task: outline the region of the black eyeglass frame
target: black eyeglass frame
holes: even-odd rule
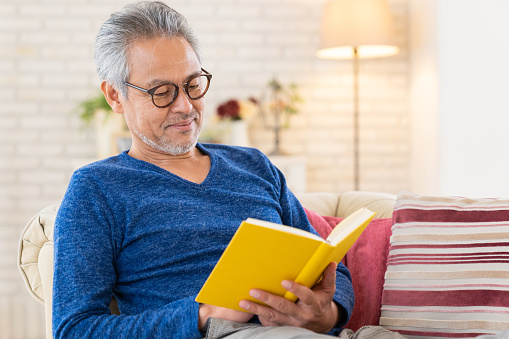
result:
[[[203,97],[207,92],[209,88],[212,76],[209,72],[202,68],[200,70],[206,74],[193,75],[187,78],[181,86],[180,86],[170,82],[164,83],[150,89],[145,89],[134,85],[129,83],[130,82],[125,82],[125,85],[141,91],[151,95],[151,98],[154,105],[159,108],[165,108],[170,106],[174,103],[178,96],[179,92],[179,88],[182,87],[187,95],[191,100],[197,100]],[[174,96],[171,101],[167,104],[162,106],[156,104],[154,100],[154,94],[161,86],[171,85],[175,86],[176,90],[175,91]],[[188,88],[190,80],[194,78],[200,76],[205,76],[207,79],[207,86],[202,94],[197,97],[191,97],[190,93]]]

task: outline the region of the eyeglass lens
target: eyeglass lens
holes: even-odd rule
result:
[[[206,75],[199,75],[192,78],[184,85],[184,89],[188,95],[192,99],[198,99],[203,96],[207,92],[209,80]],[[152,95],[153,101],[156,106],[166,106],[176,99],[177,86],[173,84],[166,84],[156,88]]]

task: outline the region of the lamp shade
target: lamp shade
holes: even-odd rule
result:
[[[322,21],[320,49],[316,53],[317,57],[327,59],[348,59],[354,57],[354,48],[357,48],[357,56],[360,58],[370,58],[388,56],[397,54],[399,50],[395,43],[392,20],[388,3],[384,0],[330,0],[325,4]]]

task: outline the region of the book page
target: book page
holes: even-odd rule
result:
[[[371,211],[366,208],[361,208],[346,218],[337,225],[330,234],[327,239],[327,242],[334,246],[360,226],[364,225],[365,223],[370,221],[376,213]]]

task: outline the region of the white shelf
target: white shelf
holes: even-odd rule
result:
[[[298,194],[305,193],[307,189],[307,161],[305,157],[295,156],[278,155],[276,156],[267,156],[271,161],[284,175],[286,179],[287,185],[294,194]]]

